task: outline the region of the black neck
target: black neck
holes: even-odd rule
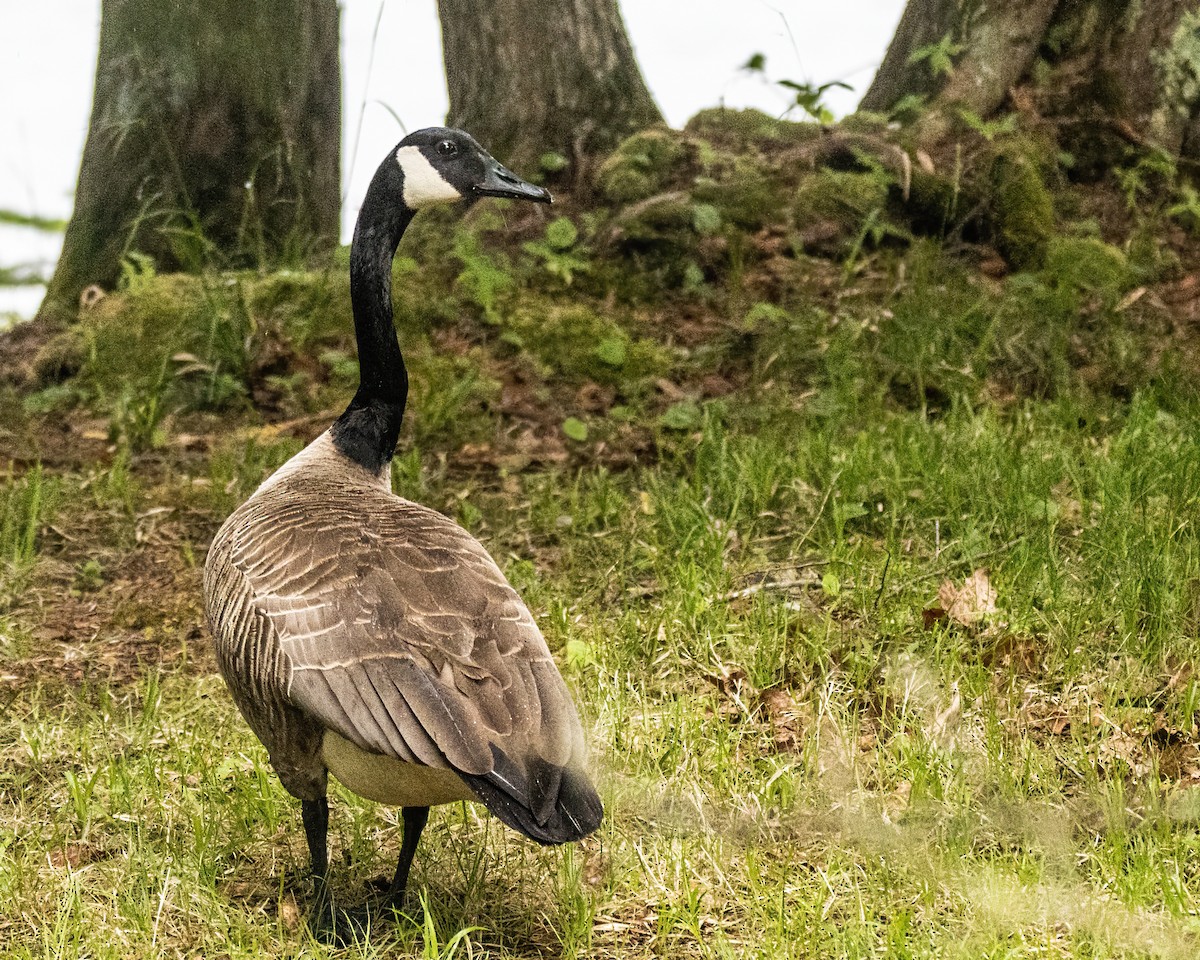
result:
[[[358,348],[360,387],[346,410],[331,427],[334,444],[347,457],[374,472],[380,471],[392,458],[398,438],[409,387],[405,364],[398,344],[391,301],[391,265],[398,244],[415,212],[394,199],[398,194],[388,178],[398,172],[393,161],[390,165],[396,172],[380,170],[371,182],[355,230],[350,253],[351,299]]]

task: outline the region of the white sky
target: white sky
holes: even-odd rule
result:
[[[855,0],[832,4],[822,0],[621,0],[622,13],[647,83],[671,126],[680,126],[701,108],[717,105],[752,106],[780,115],[789,102],[783,89],[738,70],[753,52],[765,53],[769,78],[821,83],[841,79],[856,88],[854,93],[831,89],[826,100],[837,113],[849,112],[866,88],[885,51],[904,6],[904,0]],[[0,208],[51,217],[68,218],[90,109],[100,12],[99,0],[0,0],[0,36],[5,37],[5,56],[0,59]],[[368,178],[385,152],[404,135],[392,112],[411,130],[443,122],[447,106],[435,0],[342,0],[343,138],[343,232],[347,236]],[[27,229],[0,226],[0,265],[52,264],[62,238]],[[41,288],[0,290],[0,312],[32,313],[40,300]]]

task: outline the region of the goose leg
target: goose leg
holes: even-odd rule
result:
[[[385,903],[392,908],[400,909],[403,905],[409,874],[421,834],[427,822],[430,807],[404,807],[401,812],[404,825],[402,844],[394,877],[386,898]]]
[[[318,933],[332,925],[333,915],[332,904],[328,888],[328,853],[327,840],[329,813],[327,798],[323,797],[314,801],[302,800],[302,819],[309,848],[314,886],[314,901],[310,916]]]

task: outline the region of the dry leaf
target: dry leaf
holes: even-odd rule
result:
[[[279,903],[279,919],[284,929],[290,931],[297,930],[301,922],[301,913],[294,894],[287,893]]]
[[[774,744],[779,752],[801,752],[803,737],[803,712],[789,692],[781,688],[776,687],[762,691],[759,697],[760,707],[771,725]]]
[[[997,612],[996,601],[996,593],[990,582],[987,569],[981,568],[975,571],[966,579],[961,587],[957,587],[949,580],[943,582],[938,591],[938,604],[945,608],[947,618],[962,625],[972,625],[980,620]]]
[[[1130,307],[1138,301],[1147,292],[1147,288],[1143,286],[1135,289],[1126,295],[1116,307],[1115,312],[1122,312]]]
[[[106,295],[105,291],[98,285],[93,284],[84,288],[80,295],[80,307],[85,310],[95,307]]]
[[[947,610],[943,607],[935,606],[922,610],[923,628],[928,631],[932,629],[935,625],[947,619]]]

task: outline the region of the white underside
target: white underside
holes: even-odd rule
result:
[[[325,731],[322,743],[322,757],[326,766],[343,785],[356,794],[370,800],[394,806],[428,806],[476,798],[464,782],[453,771],[400,761],[393,758],[366,752],[333,731]]]

